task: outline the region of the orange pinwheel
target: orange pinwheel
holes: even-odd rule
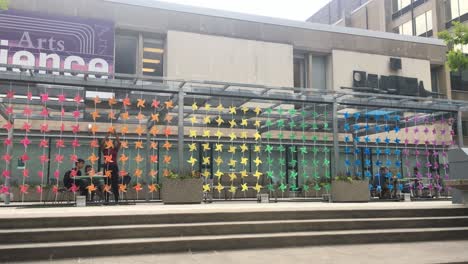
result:
[[[101,101],[99,97],[99,96],[96,95],[93,101],[94,101],[95,104],[97,104],[101,103]]]
[[[135,131],[140,137],[145,131],[146,130],[142,127],[144,126],[138,125],[136,130]]]
[[[155,136],[159,133],[159,128],[158,130],[157,126],[153,126],[150,131],[150,135],[151,133],[154,137]]]
[[[152,163],[157,163],[158,161],[158,156],[156,155],[152,155],[151,154],[150,159]]]
[[[111,126],[108,127],[108,132],[113,133],[115,132],[115,127],[111,125]]]
[[[121,141],[121,148],[128,149],[128,141]]]
[[[93,124],[91,128],[91,133],[92,131],[93,135],[97,133],[98,131],[98,126],[94,124]]]
[[[126,97],[123,101],[123,105],[126,106],[131,106],[131,101],[129,97]]]
[[[134,173],[135,177],[140,178],[141,178],[142,174],[143,171],[141,169],[137,168]]]
[[[143,99],[137,99],[137,107],[140,108],[145,108],[145,100]]]
[[[121,134],[124,135],[128,133],[129,131],[128,130],[128,126],[123,126],[121,129]]]
[[[144,159],[144,157],[143,159],[139,153],[134,159],[136,162],[137,163],[141,163]]]
[[[172,144],[168,141],[166,141],[163,146],[163,148],[164,148],[168,151],[172,146]]]
[[[169,113],[165,116],[164,120],[168,123],[171,123],[173,119],[173,115],[170,115]]]
[[[128,156],[127,156],[123,153],[122,153],[119,159],[122,163],[126,163],[128,160],[129,159]]]
[[[135,144],[135,149],[143,149],[144,147],[143,146],[143,142],[141,141],[136,141]]]
[[[116,119],[115,114],[115,112],[114,111],[110,111],[108,114],[108,119],[116,120],[114,119]]]
[[[149,175],[150,177],[155,178],[157,175],[157,171],[153,169],[151,171],[150,169]]]
[[[132,188],[135,189],[136,192],[140,192],[143,188],[142,188],[140,183],[137,184],[137,185]]]
[[[109,185],[105,184],[103,187],[103,192],[111,193],[111,185]]]
[[[116,104],[117,104],[117,102],[115,98],[116,97],[113,97],[109,99],[108,103],[110,107],[111,107]]]
[[[93,152],[88,158],[88,159],[91,163],[92,164],[94,165],[98,159],[98,158]]]
[[[173,102],[171,99],[170,101],[166,101],[165,104],[166,108],[169,109],[174,108]]]
[[[151,114],[151,121],[159,122],[159,113],[155,114]]]
[[[114,147],[113,140],[110,140],[110,139],[106,141],[105,144],[105,149],[115,148]]]
[[[140,112],[139,112],[136,118],[137,118],[137,120],[141,121],[145,119],[146,118],[144,114]]]
[[[95,110],[95,111],[91,113],[91,115],[94,121],[96,121],[96,119],[100,117],[100,116],[97,110]]]
[[[163,176],[165,177],[169,177],[170,175],[170,170],[168,169],[164,169],[163,172]]]
[[[157,142],[152,141],[150,147],[152,149],[156,150],[158,146]]]
[[[129,115],[128,110],[127,112],[121,113],[120,116],[122,120],[128,120],[129,119]]]
[[[127,173],[125,170],[121,170],[120,172],[119,170],[119,176],[122,177],[128,174]]]
[[[151,184],[149,185],[148,186],[149,192],[152,193],[157,191],[157,185],[155,184]]]
[[[165,155],[164,158],[164,163],[169,164],[171,161],[171,156],[167,155]]]
[[[106,170],[105,175],[104,176],[108,178],[111,178],[112,176],[112,170]]]
[[[127,186],[123,184],[119,184],[119,192],[124,192],[124,194],[127,190]]]
[[[93,184],[90,185],[85,188],[87,189],[89,193],[93,193],[92,192],[97,190],[96,186]]]
[[[113,155],[104,155],[106,165],[108,163],[113,163],[112,156]]]

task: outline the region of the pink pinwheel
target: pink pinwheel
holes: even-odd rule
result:
[[[9,170],[5,170],[2,172],[2,176],[5,178],[10,178],[11,174]]]
[[[43,193],[43,188],[40,186],[36,186],[36,193],[40,194]]]
[[[429,152],[431,151],[427,150],[425,152],[425,156],[429,157],[431,153]]]
[[[410,166],[410,164],[409,160],[406,160],[405,162],[405,166],[408,167]],[[410,176],[408,177],[411,177],[411,173]]]
[[[405,146],[409,144],[409,140],[407,139],[405,139],[404,142]]]
[[[154,108],[158,108],[160,104],[160,101],[154,99],[152,102],[151,106]]]
[[[448,163],[444,163],[443,165],[444,169],[448,169],[449,168],[449,164]]]
[[[442,154],[443,157],[447,157],[447,152],[445,151],[443,151]]]
[[[0,189],[0,193],[7,194],[9,194],[9,187],[2,185]]]
[[[62,106],[61,111],[61,116],[64,117],[65,115],[65,110]]]
[[[32,126],[30,123],[26,122],[24,122],[22,129],[28,132],[30,132],[30,130]]]
[[[15,98],[14,97],[15,92],[11,90],[7,92],[6,98],[11,99]]]
[[[29,170],[28,169],[24,169],[23,172],[23,177],[24,177],[28,178],[29,176]]]
[[[446,179],[444,180],[449,180],[449,174],[445,174],[444,178]]]
[[[414,187],[411,183],[409,186],[410,190],[414,190]]]
[[[441,132],[441,135],[445,135],[446,134],[446,130],[444,129],[443,129],[439,132]]]
[[[63,122],[60,127],[60,129],[63,133],[65,130],[65,125]]]
[[[440,175],[439,174],[435,174],[435,177],[433,177],[437,180],[441,179],[440,178]]]
[[[415,156],[419,156],[420,155],[420,151],[418,150],[415,151]]]
[[[38,177],[42,179],[44,176],[44,172],[42,171],[38,171]]]
[[[20,192],[24,194],[27,194],[28,192],[28,190],[29,186],[27,185],[20,185]]]
[[[74,100],[78,105],[82,100],[82,98],[78,92],[74,98]]]
[[[40,125],[40,131],[41,133],[45,133],[49,131],[48,124],[46,123],[44,123]]]
[[[404,149],[403,152],[404,156],[409,156],[410,152],[409,149]]]
[[[59,154],[56,154],[55,157],[55,161],[59,163],[62,163],[64,158],[64,156]]]
[[[2,157],[2,158],[6,163],[10,163],[12,158],[11,155],[7,154],[4,154]]]
[[[63,139],[59,139],[58,141],[57,139],[56,146],[58,148],[64,148],[65,147],[64,140]]]
[[[33,98],[31,97],[33,97],[32,92],[27,92],[27,99],[30,101],[32,101]]]
[[[442,190],[442,186],[438,184],[437,183],[436,188],[440,193]]]
[[[432,132],[434,135],[438,133],[437,132],[435,128],[432,130]]]
[[[439,152],[435,150],[434,151],[432,155],[435,157],[439,156]]]
[[[70,161],[75,162],[79,161],[78,160],[78,156],[76,154],[72,154],[71,156],[70,154]]]
[[[437,145],[437,140],[432,140],[432,142],[430,142],[434,145]]]
[[[420,183],[418,186],[418,189],[421,190],[424,188],[423,184]]]
[[[11,146],[12,144],[12,139],[10,138],[6,138],[3,143],[4,143],[5,146]]]
[[[9,115],[13,114],[13,110],[14,111],[12,106],[8,106],[5,111],[7,115]]]
[[[46,93],[42,94],[40,94],[42,104],[43,103],[44,103],[48,101],[49,99],[49,95]]]
[[[432,167],[432,164],[430,162],[426,162],[425,167],[428,168]]]
[[[74,169],[70,171],[70,177],[72,177],[72,178],[77,176],[77,170],[74,170]]]
[[[431,172],[427,172],[426,175],[426,176],[428,179],[432,179],[432,173]]]
[[[433,190],[434,188],[432,184],[429,184],[428,187],[429,190]]]
[[[79,119],[81,115],[80,111],[76,110],[77,111],[73,111],[73,116],[75,119]]]
[[[80,143],[79,143],[78,139],[74,139],[72,142],[72,146],[73,148],[80,147]]]
[[[425,129],[422,131],[426,134],[430,133],[429,132],[429,130],[426,126]]]
[[[48,146],[48,141],[45,139],[41,139],[40,144],[39,142],[39,147],[43,148],[47,148]]]
[[[52,187],[52,192],[55,194],[57,194],[59,190],[58,185],[57,187],[56,185]]]
[[[420,162],[416,162],[416,166],[417,168],[421,168],[421,163]]]
[[[8,131],[10,131],[13,126],[10,122],[7,122],[4,126],[3,124],[3,128],[7,130]]]
[[[30,159],[27,153],[26,152],[21,156],[21,160],[24,162],[31,160]]]
[[[435,169],[439,169],[439,163],[438,162],[434,162],[433,168]]]
[[[48,117],[49,116],[49,112],[47,108],[45,107],[43,107],[42,112],[41,110],[40,115],[44,117]]]
[[[70,126],[72,127],[72,131],[75,135],[76,134],[80,131],[80,126],[78,125],[74,125]]]
[[[417,139],[415,139],[414,142],[415,145],[418,145],[419,144],[419,140]]]
[[[79,191],[79,187],[75,184],[71,184],[73,185],[68,189],[72,192],[75,193]]]
[[[416,127],[414,130],[414,132],[416,135],[419,131],[419,128]]]
[[[455,135],[455,131],[453,130],[451,130],[450,133],[451,136],[454,136]]]
[[[54,172],[54,178],[58,179],[60,176],[60,172],[61,171],[57,170],[55,171]]]
[[[62,103],[66,101],[66,96],[64,94],[60,94],[59,96],[58,94],[58,101]]]
[[[424,143],[426,146],[429,145],[430,141],[429,143],[429,140],[425,140],[427,141],[424,141]]]
[[[32,109],[30,107],[26,106],[23,110],[23,115],[30,117],[32,114]]]

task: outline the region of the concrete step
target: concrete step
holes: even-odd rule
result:
[[[187,236],[221,235],[266,233],[319,231],[381,229],[421,228],[468,227],[468,216],[456,216],[454,217],[425,217],[403,218],[374,218],[352,219],[324,219],[302,220],[256,221],[201,223],[126,225],[99,226],[81,227],[64,227],[21,229],[12,229],[0,230],[0,244],[38,243],[43,242],[80,241],[103,240],[134,238],[153,238]]]
[[[0,229],[50,227],[74,227],[122,225],[163,224],[186,223],[222,222],[257,221],[305,220],[318,219],[343,219],[366,218],[402,218],[425,217],[464,216],[468,216],[468,208],[446,208],[428,209],[421,208],[417,209],[397,209],[353,210],[316,210],[292,211],[226,212],[183,213],[150,214],[142,215],[120,214],[116,216],[104,216],[96,215],[92,216],[48,217],[8,218],[0,218]]]
[[[456,228],[437,228],[353,230],[274,233],[245,234],[178,237],[122,239],[106,240],[83,241],[44,243],[32,243],[17,245],[0,245],[0,262],[72,258],[96,256],[109,256],[190,251],[221,250],[231,249],[290,247],[320,245],[349,244],[382,243],[409,242],[424,241],[462,240],[468,238],[468,227],[458,227]]]

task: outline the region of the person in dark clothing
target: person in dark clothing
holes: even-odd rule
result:
[[[75,184],[79,187],[80,195],[85,195],[86,197],[87,193],[86,187],[90,184],[87,180],[83,179],[74,179],[75,176],[82,176],[81,169],[83,169],[85,162],[83,159],[78,159],[75,163],[75,167],[65,173],[63,181],[65,188],[69,189],[71,188],[73,184]]]
[[[114,196],[115,204],[118,204],[119,196],[119,170],[117,162],[117,155],[120,148],[121,143],[118,134],[114,131],[108,133],[105,138],[102,142],[101,146],[102,152],[104,156],[105,161],[104,168],[104,175],[107,175],[105,182],[107,185],[111,185],[112,192]],[[108,192],[105,193],[105,200],[107,204],[109,201],[109,196],[110,196]],[[111,135],[115,136],[115,141],[109,138],[110,134]]]

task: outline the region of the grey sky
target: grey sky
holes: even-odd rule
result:
[[[328,0],[162,0],[162,1],[174,3],[204,7],[231,11],[245,13],[274,17],[305,21],[305,20],[330,1]]]

